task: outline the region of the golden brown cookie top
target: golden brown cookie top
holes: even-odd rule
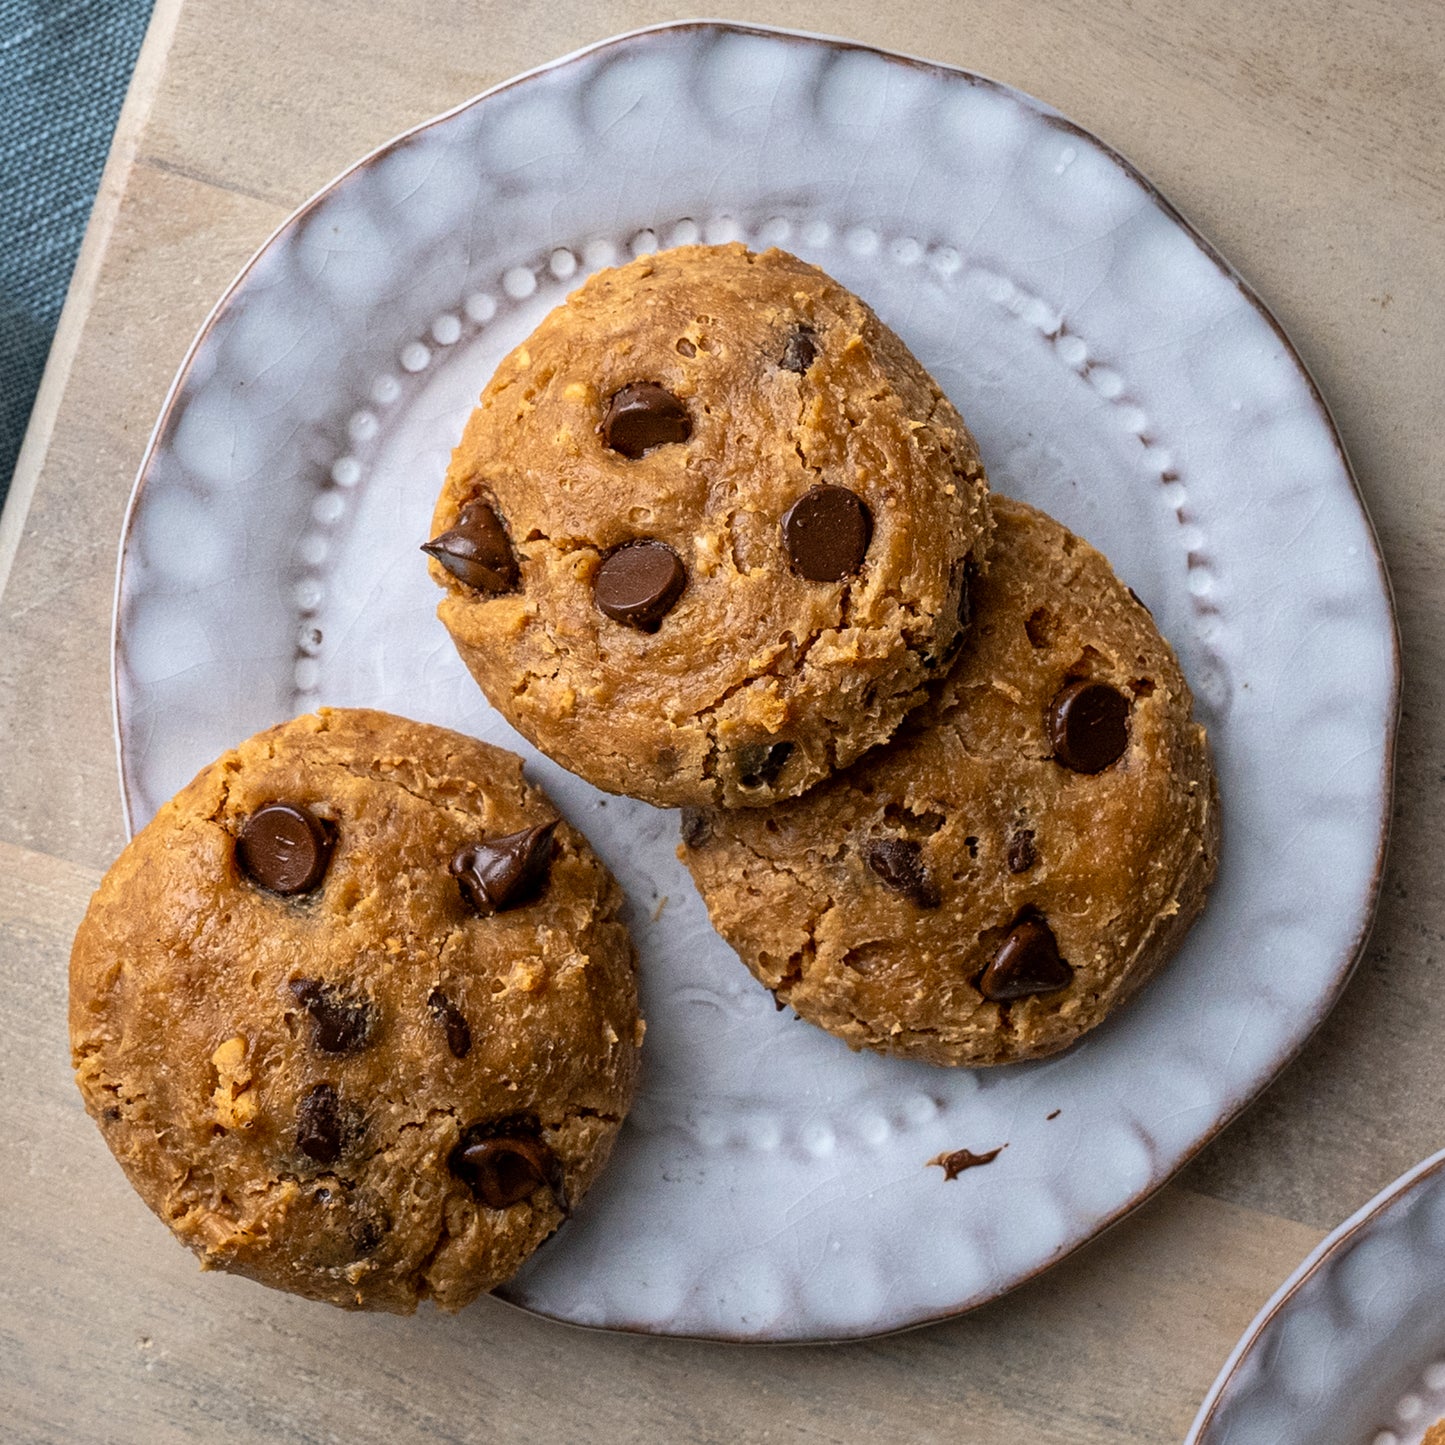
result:
[[[463,736],[372,711],[323,711],[259,734],[205,769],[132,841],[102,882],[76,938],[71,965],[71,1037],[77,1076],[88,1107],[139,1193],[207,1263],[333,1303],[407,1311],[426,1296],[452,1309],[508,1278],[592,1182],[631,1099],[639,1040],[632,945],[620,920],[621,892],[584,840],[522,776],[519,758]]]
[[[996,537],[989,573],[977,583],[974,637],[928,705],[913,714],[893,742],[804,797],[764,811],[685,814],[683,854],[719,930],[759,978],[802,1015],[855,1045],[947,1064],[1002,1062],[1052,1053],[1094,1026],[1164,962],[1198,912],[1216,865],[1218,813],[1204,729],[1192,720],[1190,694],[1172,653],[1148,615],[1098,552],[1036,509],[995,496]]]
[[[974,443],[952,405],[902,343],[864,304],[819,270],[777,250],[758,255],[736,246],[676,248],[594,276],[503,362],[485,390],[453,458],[434,518],[431,573],[449,591],[438,612],[492,703],[543,750],[597,785],[663,804],[755,805],[797,793],[889,736],[957,645],[968,558],[982,560],[989,534],[986,482]]]

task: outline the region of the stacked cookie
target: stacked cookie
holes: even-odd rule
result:
[[[899,339],[857,298],[796,257],[735,246],[678,248],[593,277],[502,363],[467,425],[436,508],[433,577],[448,590],[438,612],[489,700],[538,747],[597,786],[685,809],[682,852],[718,930],[781,1003],[854,1045],[946,1064],[990,1064],[1054,1053],[1097,1024],[1163,964],[1199,912],[1215,868],[1218,814],[1206,741],[1177,662],[1146,611],[1097,552],[1037,509],[990,496],[976,446],[958,413]]]
[[[601,788],[682,809],[682,852],[718,930],[778,1001],[852,1045],[947,1065],[997,1064],[1056,1052],[1096,1025],[1165,962],[1201,909],[1216,863],[1218,812],[1206,740],[1172,651],[1102,556],[1038,510],[990,495],[977,447],[956,410],[905,346],[857,297],[795,257],[729,246],[680,248],[593,277],[501,363],[452,458],[425,550],[445,595],[438,612],[488,699],[541,750]],[[620,890],[587,844],[499,748],[378,712],[325,710],[258,735],[201,772],[129,845],[95,895],[71,956],[71,1040],[83,1098],[138,1192],[206,1264],[344,1306],[410,1311],[424,1297],[452,1310],[507,1279],[566,1216],[603,1166],[632,1097],[643,1030]]]
[[[433,576],[448,589],[438,613],[489,700],[536,746],[595,785],[661,805],[757,806],[799,794],[889,738],[957,651],[968,610],[968,582],[987,550],[990,526],[984,467],[960,416],[918,362],[862,302],[816,269],[776,250],[760,256],[736,246],[678,248],[593,277],[501,364],[466,427],[436,508]]]

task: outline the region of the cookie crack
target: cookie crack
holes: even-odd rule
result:
[[[475,814],[469,810],[440,798],[416,790],[394,775],[381,771],[379,765],[358,767],[338,760],[329,760],[321,765],[366,781],[392,787],[424,804],[467,819],[473,823],[477,821]],[[486,794],[479,794],[484,802]]]

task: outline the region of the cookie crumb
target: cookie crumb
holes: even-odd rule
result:
[[[950,1181],[966,1170],[986,1165],[994,1161],[1007,1145],[1002,1145],[990,1151],[978,1153],[965,1149],[942,1153],[928,1161],[928,1167],[941,1167],[944,1171],[946,1181]]]
[[[247,1043],[243,1036],[237,1035],[224,1041],[212,1054],[211,1062],[217,1073],[217,1084],[213,1094],[213,1110],[217,1122],[224,1130],[249,1129],[255,1122],[257,1110],[252,1084],[252,1072],[245,1058]]]

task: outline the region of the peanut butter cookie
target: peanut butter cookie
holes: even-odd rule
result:
[[[986,481],[975,445],[957,412],[904,345],[861,301],[817,269],[775,249],[761,255],[736,246],[676,248],[593,276],[503,362],[486,388],[451,462],[427,546],[434,579],[448,590],[438,613],[490,702],[545,753],[600,787],[661,804],[759,805],[799,793],[889,737],[962,644],[970,577],[984,557],[990,529]]]
[[[79,1087],[108,1144],[143,1199],[209,1267],[231,1270],[276,1287],[343,1306],[409,1312],[426,1297],[451,1311],[507,1279],[566,1216],[603,1166],[632,1095],[641,1035],[632,944],[619,916],[621,892],[585,842],[523,778],[517,757],[473,740],[374,711],[322,711],[259,734],[200,773],[126,848],[97,891],[75,941],[71,964],[71,1040]]]
[[[997,1064],[1054,1053],[1100,1023],[1168,960],[1203,906],[1216,866],[1219,814],[1207,743],[1176,660],[1147,613],[1096,551],[1039,511],[995,496],[996,533],[989,572],[976,584],[974,637],[929,704],[912,715],[894,741],[806,796],[763,811],[691,811],[684,814],[682,854],[721,933],[780,1002],[854,1046],[950,1065]]]

